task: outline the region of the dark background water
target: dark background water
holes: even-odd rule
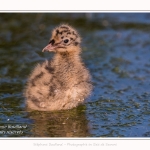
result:
[[[0,16],[0,137],[150,137],[150,13],[1,13]],[[37,111],[29,112],[25,109],[25,99],[23,96],[23,90],[28,76],[36,64],[52,57],[52,54],[40,52],[48,42],[53,28],[62,23],[67,23],[75,27],[83,37],[82,46],[83,51],[82,55],[84,62],[91,72],[94,89],[92,94],[86,101],[84,105],[70,110],[54,112],[41,112]]]

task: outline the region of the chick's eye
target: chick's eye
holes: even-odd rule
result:
[[[65,38],[64,43],[68,43],[69,41],[70,40],[66,39]]]

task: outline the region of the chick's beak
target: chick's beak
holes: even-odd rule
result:
[[[47,46],[43,48],[42,52],[49,51],[47,52],[51,52],[55,51],[54,48],[55,48],[51,43],[47,45]]]

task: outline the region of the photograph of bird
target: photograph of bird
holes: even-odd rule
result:
[[[26,98],[26,104],[28,109],[34,110],[45,111],[64,110],[71,109],[83,103],[86,98],[90,95],[92,88],[91,78],[90,74],[88,70],[85,66],[81,58],[81,54],[82,50],[80,45],[81,41],[81,37],[75,29],[69,25],[65,24],[61,24],[52,31],[52,35],[48,44],[45,48],[43,48],[42,52],[54,52],[54,56],[53,56],[52,60],[47,60],[41,64],[39,63],[33,70],[29,77],[26,85],[24,94]]]

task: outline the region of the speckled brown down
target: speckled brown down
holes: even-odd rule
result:
[[[90,76],[89,72],[84,65],[80,57],[81,49],[80,47],[81,39],[79,35],[75,29],[68,25],[63,24],[55,28],[52,32],[52,36],[48,44],[42,51],[54,52],[55,54],[51,61],[47,60],[40,64],[38,64],[32,72],[29,78],[24,92],[26,99],[26,103],[28,108],[34,110],[49,111],[58,110],[71,109],[83,103],[85,99],[89,96],[92,89],[92,85],[90,80]]]

